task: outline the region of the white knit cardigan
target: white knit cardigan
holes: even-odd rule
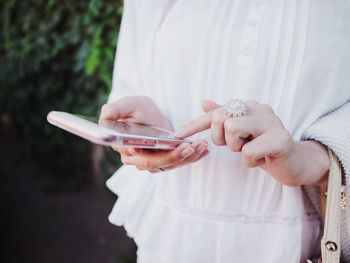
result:
[[[302,140],[317,140],[331,149],[338,157],[342,165],[345,174],[346,182],[346,192],[347,200],[346,209],[342,211],[341,222],[341,240],[342,262],[350,262],[350,101],[333,111],[323,116],[319,119],[306,130],[302,136]],[[306,194],[319,213],[319,190],[315,187],[304,187],[304,189]]]

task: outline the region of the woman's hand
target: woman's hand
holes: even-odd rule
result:
[[[183,143],[173,150],[164,150],[160,151],[148,150],[143,150],[138,148],[126,147],[120,147],[112,148],[121,154],[121,159],[124,164],[137,166],[136,167],[141,170],[148,170],[151,172],[156,172],[173,169],[188,164],[195,162],[204,157],[208,154],[207,143],[203,140],[196,140],[193,144]],[[133,96],[129,97],[125,97],[115,102],[106,104],[102,107],[100,119],[121,120],[125,120],[129,122],[142,123],[159,127],[169,130],[172,130],[172,126],[162,113],[155,103],[150,98],[143,96]]]
[[[244,164],[248,167],[260,167],[270,174],[283,184],[291,186],[321,184],[327,183],[327,174],[329,167],[328,155],[326,149],[320,143],[313,141],[295,142],[290,134],[284,127],[281,121],[274,113],[272,109],[269,105],[259,103],[255,101],[247,101],[248,108],[248,112],[244,115],[240,117],[230,117],[225,116],[223,107],[211,101],[203,101],[202,107],[206,114],[192,121],[184,126],[182,130],[176,133],[176,137],[184,138],[199,132],[210,128],[211,136],[213,143],[219,146],[225,145],[235,152],[241,152],[241,157]]]

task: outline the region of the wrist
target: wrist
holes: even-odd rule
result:
[[[303,179],[301,185],[313,185],[326,186],[328,182],[329,160],[327,149],[324,145],[316,141],[308,140],[306,141],[296,142],[297,146],[299,150],[299,154],[302,164],[303,169],[302,176]]]

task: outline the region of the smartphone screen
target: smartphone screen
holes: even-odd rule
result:
[[[143,124],[140,124],[120,121],[100,119],[96,117],[91,117],[79,115],[74,115],[84,119],[95,123],[102,127],[110,129],[122,134],[136,135],[141,136],[154,137],[166,139],[176,139],[173,133],[170,131],[160,128]]]
[[[192,143],[192,141],[187,139],[180,139],[176,138],[173,132],[160,128],[148,125],[112,120],[100,119],[96,117],[90,117],[67,113],[68,112],[51,111],[47,116],[47,120],[52,124],[71,133],[97,144],[109,146],[128,147],[130,146],[138,148],[159,149],[167,150],[176,148],[179,145],[184,142]]]

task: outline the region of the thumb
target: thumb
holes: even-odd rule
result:
[[[215,109],[220,107],[222,106],[218,104],[213,101],[209,100],[203,100],[202,103],[202,108],[205,113],[207,113],[207,112]]]
[[[112,103],[108,103],[102,106],[101,112],[100,119],[104,119],[115,120],[124,119],[131,116],[133,114],[134,108],[134,104],[130,100],[126,98],[123,98],[119,100]]]

